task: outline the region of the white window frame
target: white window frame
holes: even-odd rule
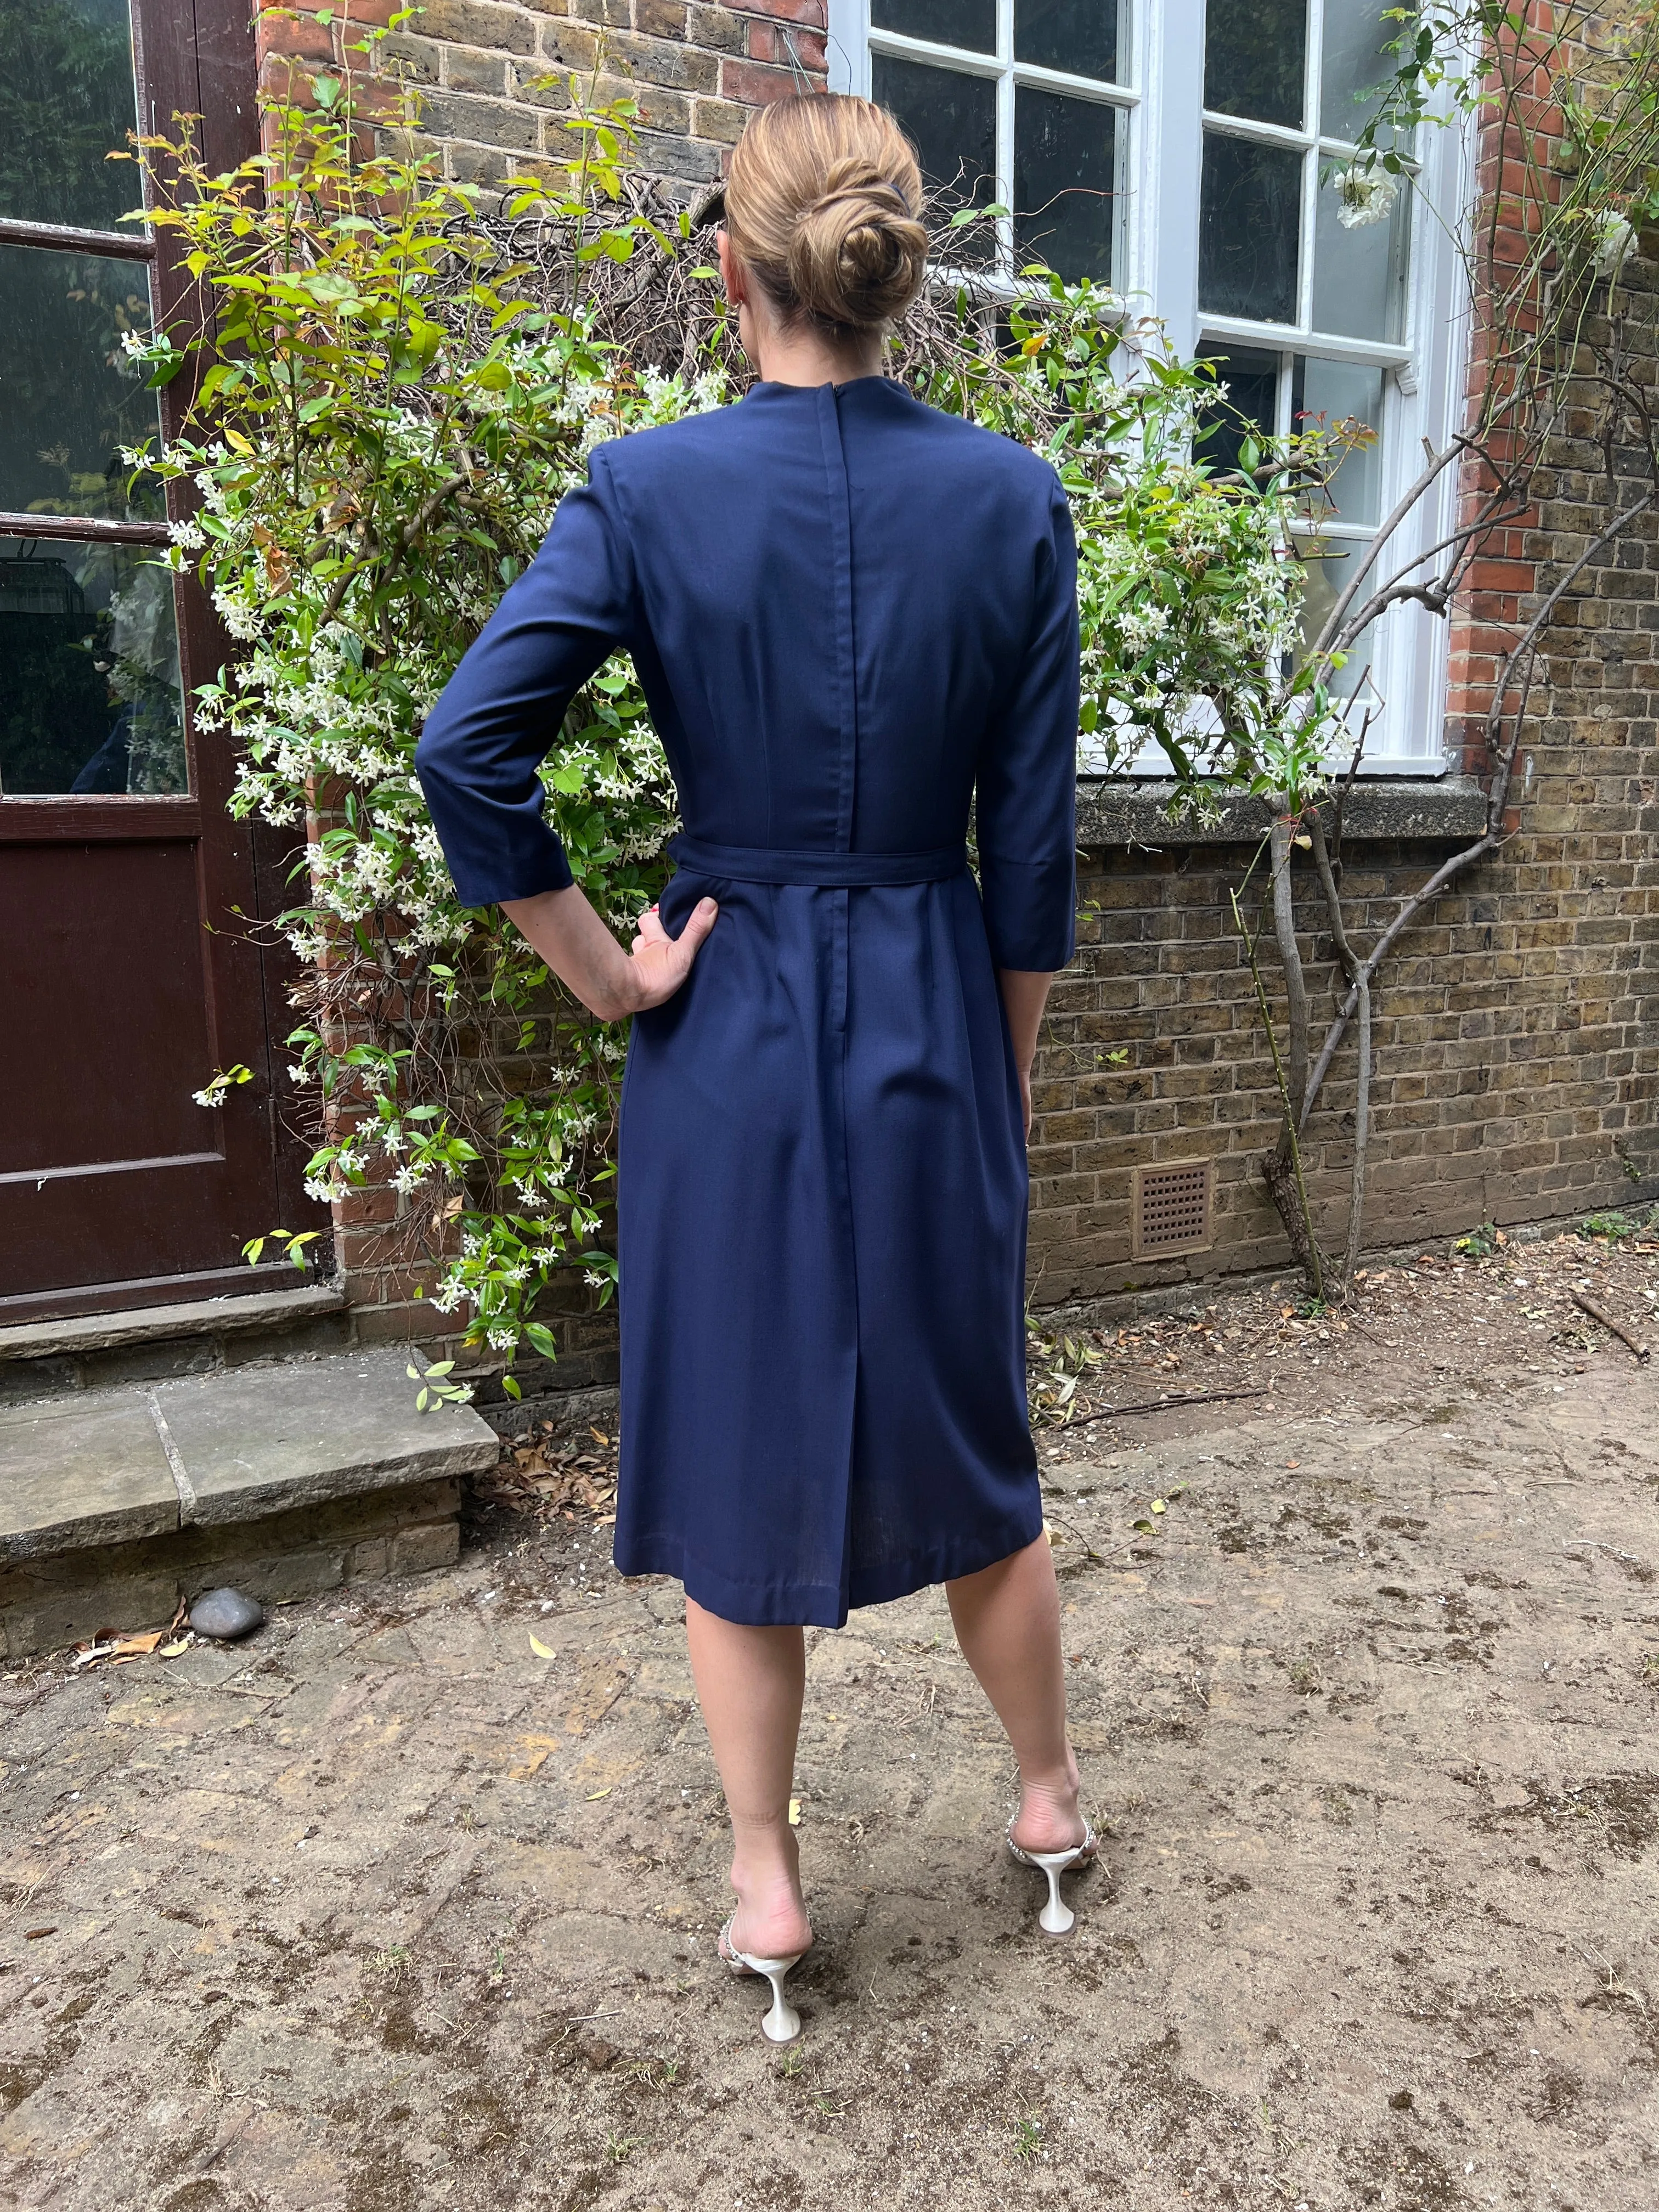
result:
[[[1387,516],[1420,470],[1425,438],[1437,451],[1452,434],[1461,413],[1468,334],[1455,248],[1442,218],[1466,205],[1471,170],[1467,132],[1452,127],[1426,131],[1421,187],[1409,192],[1407,279],[1400,342],[1392,343],[1316,334],[1306,325],[1259,323],[1200,310],[1197,289],[1203,109],[1204,16],[1202,0],[1131,0],[1118,85],[1109,87],[1012,62],[1012,0],[998,0],[997,55],[971,54],[871,27],[868,0],[828,0],[830,88],[868,94],[872,50],[999,78],[999,156],[1012,161],[1013,88],[1021,82],[1109,102],[1118,109],[1123,198],[1117,247],[1117,291],[1131,310],[1157,314],[1178,354],[1189,357],[1203,342],[1374,364],[1385,369],[1380,520]],[[1369,731],[1361,774],[1422,777],[1445,774],[1446,622],[1413,604],[1395,608],[1382,623],[1373,686],[1386,704]],[[1453,521],[1455,471],[1449,470],[1379,562],[1389,567],[1444,536]],[[1311,297],[1312,237],[1318,173],[1340,143],[1326,136],[1304,190],[1300,312],[1304,317]],[[1212,125],[1231,135],[1307,150],[1313,135],[1217,114]],[[1310,94],[1317,88],[1323,0],[1311,8],[1307,65]],[[1167,775],[1168,762],[1152,747],[1127,772],[1137,776]],[[1011,178],[999,179],[999,198],[1012,202]],[[1334,540],[1345,534],[1340,523],[1320,533]]]

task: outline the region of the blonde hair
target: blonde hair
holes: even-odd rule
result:
[[[872,330],[901,316],[923,283],[928,240],[921,220],[921,182],[915,151],[892,117],[870,101],[848,94],[806,94],[781,98],[752,115],[732,155],[725,192],[726,227],[739,260],[763,288],[786,323],[806,317],[837,337]]]

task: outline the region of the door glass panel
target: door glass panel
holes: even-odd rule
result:
[[[187,778],[173,580],[148,548],[0,538],[0,794],[151,795],[185,791]]]
[[[1320,185],[1317,197],[1311,326],[1330,334],[1397,343],[1404,319],[1408,194],[1402,189],[1389,214],[1380,222],[1345,228],[1340,219],[1340,202],[1334,177]]]
[[[1014,180],[1017,259],[1022,264],[1042,259],[1070,280],[1089,277],[1102,283],[1112,281],[1115,214],[1115,109],[1103,104],[1019,87],[1016,95]]]
[[[1399,20],[1391,21],[1377,0],[1325,0],[1322,31],[1320,127],[1324,137],[1352,142],[1381,103],[1374,95],[1394,76],[1400,62],[1389,50],[1406,27]]]
[[[1205,131],[1201,189],[1199,283],[1200,307],[1212,312],[1267,321],[1291,322],[1297,314],[1302,154],[1293,149],[1267,146],[1208,131]]]
[[[994,53],[996,44],[996,0],[872,0],[871,21],[874,27],[975,52]],[[874,94],[878,105],[888,105],[878,92]]]
[[[129,0],[0,0],[0,216],[94,228],[111,228],[139,199],[138,170],[131,161],[109,162],[105,157],[112,149],[125,150],[137,122]]]
[[[1114,0],[1014,0],[1014,54],[1017,61],[1106,82],[1116,82],[1118,75],[1120,8]]]
[[[1194,441],[1195,457],[1217,473],[1236,472],[1240,465],[1240,447],[1244,438],[1252,434],[1263,440],[1272,438],[1276,428],[1280,356],[1255,349],[1200,346],[1200,357],[1215,364],[1218,388],[1226,389],[1200,418],[1200,428]]]
[[[1307,0],[1207,0],[1205,39],[1205,104],[1210,110],[1294,129],[1304,127]]]
[[[153,486],[128,493],[129,470],[119,459],[119,448],[154,438],[159,426],[158,399],[121,349],[122,333],[148,330],[150,320],[148,270],[143,264],[19,246],[0,246],[0,328],[7,333],[0,355],[0,510],[118,519],[160,515],[161,505]]]
[[[1292,427],[1297,430],[1335,428],[1352,419],[1376,434],[1348,452],[1328,489],[1329,518],[1351,526],[1374,526],[1381,521],[1382,464],[1381,437],[1383,419],[1384,373],[1382,368],[1360,363],[1334,362],[1307,357],[1297,361],[1292,384]]]
[[[995,198],[995,92],[993,82],[878,52],[872,55],[872,95],[876,102],[893,113],[915,144],[927,186],[949,207],[992,204]],[[995,251],[989,224],[951,241],[949,256],[958,262],[989,260]]]

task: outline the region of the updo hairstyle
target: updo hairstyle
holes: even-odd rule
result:
[[[924,281],[928,238],[921,220],[921,180],[915,150],[892,117],[870,101],[848,94],[804,94],[779,99],[753,114],[733,153],[725,191],[726,226],[737,257],[787,324],[808,319],[840,341],[886,325],[902,314]]]

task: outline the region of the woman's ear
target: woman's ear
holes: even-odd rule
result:
[[[736,255],[728,233],[723,228],[715,234],[719,264],[728,302],[735,308],[746,304],[747,294],[741,262]]]

